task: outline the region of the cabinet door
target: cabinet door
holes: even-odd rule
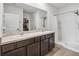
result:
[[[42,40],[41,43],[41,55],[45,55],[48,51],[48,39],[44,40]]]
[[[40,52],[39,42],[35,43],[34,43],[27,46],[27,55],[30,56],[39,56],[40,54],[39,50]]]
[[[46,35],[42,35],[44,36],[41,36],[41,40],[45,40],[46,39]]]
[[[41,37],[39,36],[40,37],[35,37],[35,42],[40,42]]]
[[[48,45],[50,51],[51,50],[53,49],[55,45],[54,41],[54,37],[50,37],[52,38],[49,38],[49,47]]]
[[[2,53],[4,53],[8,51],[16,49],[15,48],[15,43],[10,43],[12,44],[7,44],[2,46],[1,49],[2,47]]]
[[[26,54],[25,47],[24,47],[22,48],[21,48],[8,52],[4,54],[1,55],[5,56],[25,56]]]

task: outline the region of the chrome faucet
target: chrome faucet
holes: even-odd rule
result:
[[[18,31],[22,31],[18,28],[17,29]]]
[[[24,34],[18,27],[17,29],[20,33],[19,34],[23,35]]]

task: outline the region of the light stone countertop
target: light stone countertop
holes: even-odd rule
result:
[[[23,40],[28,39],[35,37],[40,36],[47,34],[54,33],[53,31],[42,31],[38,32],[28,33],[21,35],[22,34],[10,36],[4,37],[1,39],[1,41],[0,45],[2,45],[15,42]]]

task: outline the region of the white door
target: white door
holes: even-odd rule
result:
[[[10,33],[17,32],[17,28],[19,28],[19,15],[13,14],[5,13],[5,24],[6,30],[4,30],[8,33]]]

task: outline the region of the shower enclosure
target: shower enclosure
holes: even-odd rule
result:
[[[61,39],[58,40],[62,40],[61,41],[63,45],[64,46],[72,50],[79,52],[79,46],[78,48],[79,44],[79,14],[77,9],[76,11],[72,11],[64,13],[57,14],[56,16],[58,16],[57,20],[58,18],[58,25],[61,26],[57,29],[59,29],[59,36],[62,36]]]

